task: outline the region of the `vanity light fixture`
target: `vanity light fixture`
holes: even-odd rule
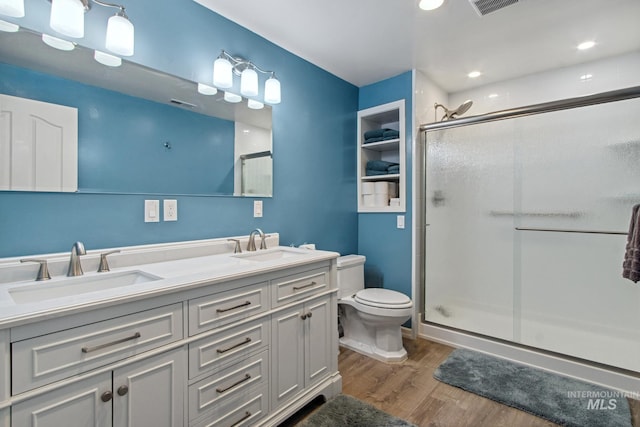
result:
[[[0,20],[0,31],[9,32],[16,32],[20,29],[19,25],[15,24],[2,20]]]
[[[0,0],[0,14],[12,17],[20,18],[25,16],[24,7],[24,0]]]
[[[263,103],[253,99],[248,99],[247,104],[248,108],[253,109],[255,110],[264,108],[264,104]]]
[[[440,7],[444,2],[444,0],[420,0],[419,5],[420,9],[428,11],[434,10]]]
[[[56,49],[66,51],[72,51],[75,47],[75,43],[52,36],[42,33],[42,39],[44,43]]]
[[[242,97],[239,95],[229,92],[225,92],[224,95],[224,100],[231,103],[237,103],[242,101]]]
[[[122,63],[122,59],[116,56],[97,50],[95,50],[94,55],[94,59],[98,62],[104,65],[111,67],[119,67]]]
[[[217,89],[214,87],[205,84],[199,83],[197,85],[197,89],[198,93],[205,95],[213,95],[217,94]]]
[[[84,13],[90,9],[89,0],[50,0],[52,4],[50,19],[50,25],[52,29],[66,36],[74,38],[80,38],[84,37]],[[104,2],[100,0],[91,0],[91,2],[99,5],[105,7],[118,9],[115,15],[109,18],[107,25],[105,46],[110,51],[122,56],[131,56],[134,52],[134,27],[125,12],[125,7],[121,5]]]
[[[240,92],[243,96],[250,97],[254,97],[258,95],[259,90],[258,73],[271,75],[265,82],[264,100],[266,103],[275,104],[281,102],[280,83],[275,76],[275,71],[267,71],[262,69],[250,61],[242,58],[229,55],[226,51],[222,50],[221,53],[214,62],[213,79],[213,84],[218,87],[225,89],[233,86],[233,73],[241,77],[240,88]]]

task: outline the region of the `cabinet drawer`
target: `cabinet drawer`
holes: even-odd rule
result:
[[[192,336],[248,317],[269,310],[268,282],[262,282],[253,285],[214,294],[195,299],[189,301],[189,335]]]
[[[268,396],[268,389],[266,384],[262,384],[249,392],[224,402],[220,405],[216,405],[211,412],[205,415],[200,419],[189,423],[193,427],[239,427],[252,426],[259,420],[267,415],[269,411]]]
[[[273,287],[273,306],[281,305],[314,295],[329,288],[329,270],[325,269],[317,269],[279,278],[272,281]]]
[[[236,399],[247,394],[248,389],[262,383],[268,383],[269,364],[268,359],[268,352],[264,351],[250,358],[246,359],[196,383],[189,387],[189,419],[196,419],[211,411],[228,399]]]
[[[182,338],[182,303],[175,304],[54,333],[12,343],[12,391],[16,394],[108,364],[178,340]]]
[[[249,353],[267,346],[270,340],[270,331],[268,318],[240,325],[189,344],[189,378],[191,379],[220,368]]]

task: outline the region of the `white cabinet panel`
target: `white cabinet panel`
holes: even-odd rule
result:
[[[272,409],[288,400],[304,388],[304,333],[303,306],[299,305],[274,315],[272,321],[272,379]]]
[[[35,191],[59,191],[72,192],[77,191],[77,160],[78,130],[77,109],[69,107],[0,94],[0,190]]]

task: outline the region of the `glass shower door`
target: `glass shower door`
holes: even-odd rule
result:
[[[514,157],[511,126],[501,121],[478,125],[427,132],[426,198],[425,271],[425,320],[431,322],[509,340],[513,339],[513,219]]]

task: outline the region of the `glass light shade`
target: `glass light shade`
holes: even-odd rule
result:
[[[24,0],[0,0],[0,14],[13,17],[25,17],[24,6]]]
[[[242,99],[243,98],[239,95],[228,92],[225,92],[224,95],[224,100],[231,103],[237,103],[241,101]]]
[[[119,67],[122,63],[122,59],[118,57],[101,51],[95,50],[94,55],[94,59],[98,62],[104,65],[112,67]]]
[[[258,76],[255,70],[250,68],[246,68],[246,69],[242,71],[241,78],[241,94],[248,97],[258,95]]]
[[[264,108],[264,104],[263,103],[253,99],[248,99],[247,106],[251,109],[255,109],[255,110]]]
[[[80,38],[84,37],[84,19],[85,9],[83,3],[79,0],[52,0],[50,20],[50,27],[57,32],[73,38]]]
[[[265,90],[264,99],[266,103],[273,104],[277,104],[281,102],[281,89],[280,82],[274,77],[270,77],[265,83]]]
[[[54,48],[65,51],[70,51],[75,48],[75,44],[69,41],[61,39],[51,36],[47,34],[42,34],[42,39],[44,43]]]
[[[233,82],[232,67],[231,63],[225,58],[219,58],[214,61],[213,80],[214,85],[220,88],[229,88],[233,86]]]
[[[217,89],[214,87],[200,83],[198,83],[197,90],[200,94],[207,95],[214,95],[217,93]]]
[[[443,4],[444,0],[421,0],[419,4],[419,7],[423,10],[434,10],[438,8]]]
[[[134,26],[126,17],[119,15],[115,15],[108,19],[106,38],[106,48],[112,52],[124,56],[130,56],[134,54]]]
[[[16,32],[20,29],[19,25],[11,23],[6,21],[0,20],[0,31],[9,32]]]

